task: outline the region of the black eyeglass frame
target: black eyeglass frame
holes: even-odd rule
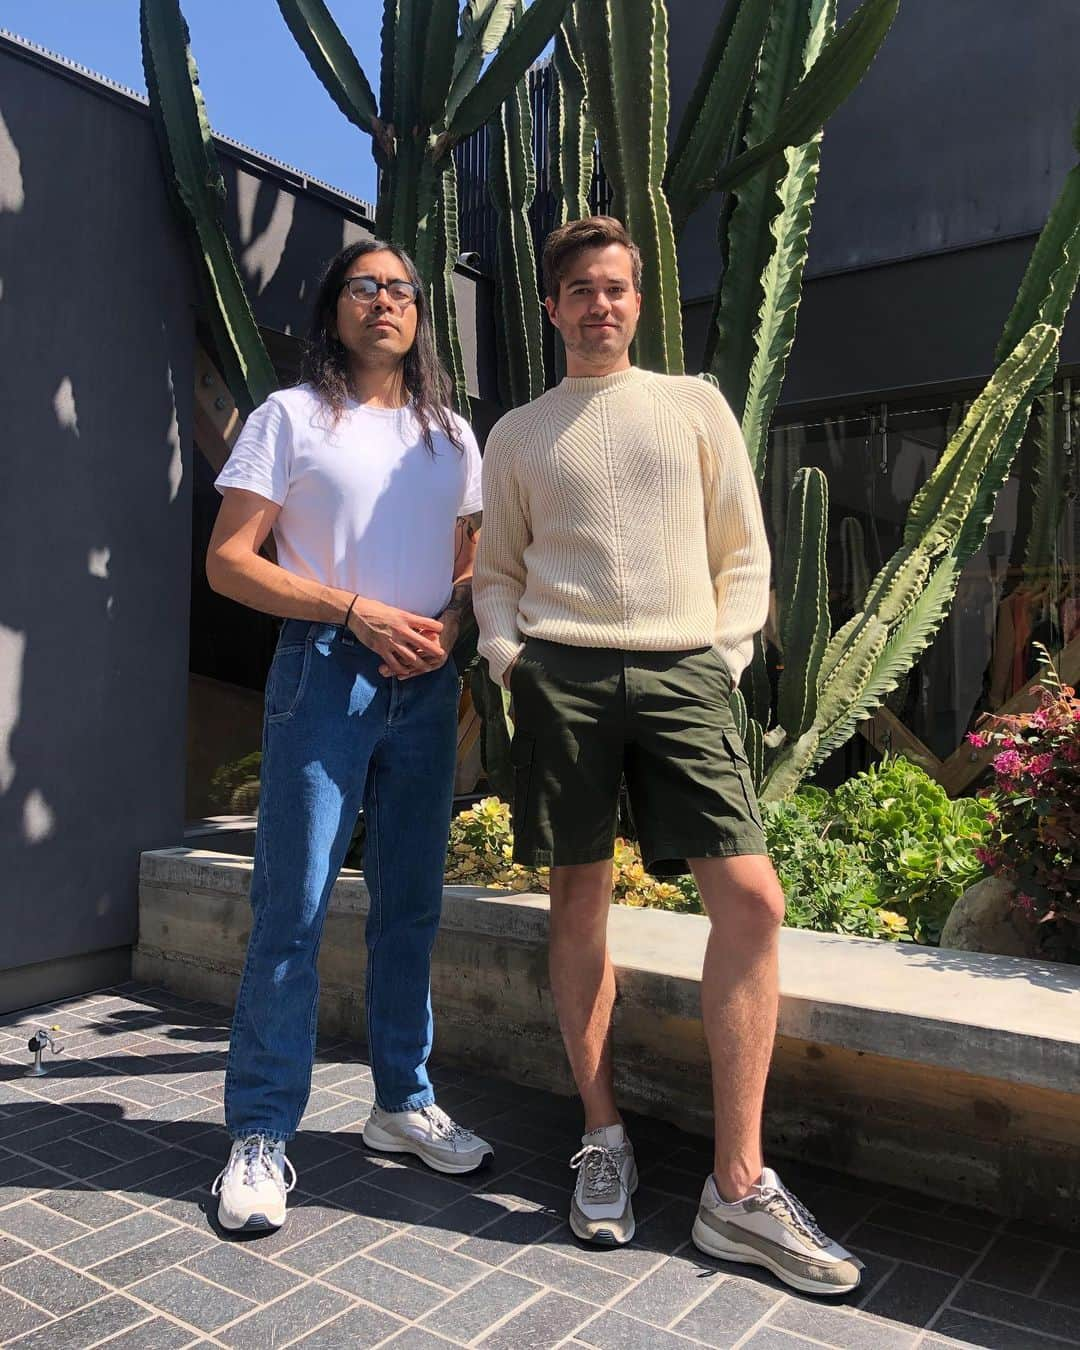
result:
[[[416,302],[420,288],[408,280],[397,278],[387,282],[378,281],[373,277],[362,275],[348,278],[342,283],[339,294],[347,289],[353,302],[372,302],[381,290],[385,290],[388,296],[394,303],[403,307]],[[352,286],[354,282],[363,283],[374,288],[370,293],[358,295],[353,293]],[[393,290],[394,286],[407,290],[407,295],[403,297],[396,296]]]

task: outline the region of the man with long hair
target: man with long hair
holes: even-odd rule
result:
[[[714,1161],[691,1233],[695,1244],[716,1257],[762,1265],[801,1291],[837,1294],[859,1284],[859,1263],[827,1236],[761,1157],[762,1100],[776,1026],[778,937],[785,901],[768,857],[752,781],[729,701],[768,612],[770,561],[756,484],[737,422],[720,392],[698,378],[660,376],[633,367],[628,356],[641,308],[641,255],[618,220],[597,217],[571,223],[549,235],[542,257],[547,313],[565,342],[567,378],[536,401],[505,415],[489,436],[484,463],[486,516],[475,576],[481,652],[512,692],[515,711],[514,859],[529,866],[550,865],[550,980],[568,1057],[584,1105],[585,1127],[570,1215],[571,1228],[581,1240],[620,1245],[634,1236],[635,1159],[614,1096],[610,1034],[615,982],[606,942],[618,793],[624,777],[646,867],[658,875],[693,871],[711,927],[702,976],[702,1017],[711,1059],[715,1131]]]
[[[233,1149],[215,1184],[222,1227],[249,1232],[280,1227],[295,1176],[284,1149],[299,1125],[310,1091],[318,1004],[317,957],[328,901],[362,806],[365,820],[364,870],[368,891],[366,1017],[376,1100],[362,1137],[371,1148],[412,1153],[440,1172],[471,1172],[493,1153],[489,1144],[456,1124],[437,1105],[426,1065],[433,1037],[429,984],[431,951],[439,921],[456,752],[458,680],[450,654],[471,597],[471,579],[481,507],[479,450],[467,424],[449,410],[449,382],[438,360],[426,298],[413,262],[395,245],[370,241],[349,245],[330,262],[316,297],[303,384],[272,395],[248,420],[216,484],[224,496],[207,556],[208,583],[218,592],[285,620],[267,680],[259,816],[251,896],[253,924],[234,1017],[225,1082],[225,1115]],[[259,555],[272,530],[278,562]]]

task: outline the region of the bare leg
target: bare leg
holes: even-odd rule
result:
[[[784,898],[771,863],[763,855],[691,860],[691,866],[712,925],[704,961],[701,998],[703,1023],[711,1060],[715,1127],[714,1177],[721,1197],[732,1202],[745,1196],[761,1175],[763,1164],[761,1135],[763,1095],[774,1043],[778,997],[778,935],[784,912]]]
[[[611,1019],[615,996],[615,979],[607,949],[606,932],[612,889],[612,862],[601,862],[552,868],[550,876],[550,929],[549,952],[550,979],[560,1026],[571,1069],[584,1107],[586,1132],[621,1121],[614,1095],[611,1044]]]

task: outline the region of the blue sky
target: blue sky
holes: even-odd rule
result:
[[[212,124],[217,131],[298,168],[315,177],[371,202],[375,196],[375,172],[369,138],[346,121],[323,90],[282,20],[275,0],[181,0]],[[139,37],[138,0],[0,0],[0,26],[134,89],[145,93]],[[329,0],[335,17],[353,46],[374,87],[378,88],[379,40],[382,0]]]

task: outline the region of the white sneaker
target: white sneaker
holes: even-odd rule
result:
[[[278,1229],[286,1218],[286,1197],[296,1184],[296,1174],[285,1154],[285,1141],[270,1139],[260,1134],[234,1140],[227,1164],[212,1184],[212,1194],[219,1196],[218,1219],[223,1228],[232,1231],[257,1231]]]
[[[582,1136],[582,1148],[571,1161],[571,1166],[579,1170],[570,1210],[570,1227],[579,1239],[604,1245],[624,1245],[633,1238],[636,1226],[630,1198],[638,1186],[637,1171],[632,1147],[621,1124],[598,1128]]]
[[[495,1152],[490,1144],[464,1127],[457,1124],[437,1105],[432,1104],[414,1111],[388,1112],[374,1105],[363,1131],[364,1143],[371,1149],[384,1152],[411,1153],[439,1172],[454,1174],[471,1172],[480,1167]]]
[[[764,1266],[788,1285],[805,1293],[839,1295],[859,1286],[863,1266],[859,1260],[823,1232],[808,1209],[784,1186],[775,1172],[767,1167],[749,1195],[736,1203],[722,1201],[711,1174],[705,1184],[691,1236],[697,1247],[718,1259]]]

